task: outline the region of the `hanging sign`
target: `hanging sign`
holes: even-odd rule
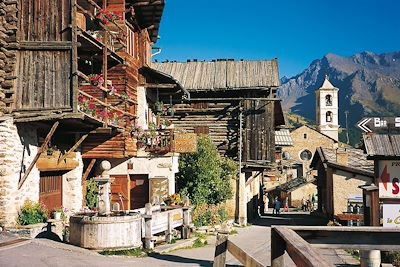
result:
[[[380,160],[379,163],[379,175],[378,179],[379,187],[379,198],[400,198],[400,160]]]
[[[193,153],[197,151],[197,135],[194,133],[174,133],[173,148],[173,152],[180,153]]]

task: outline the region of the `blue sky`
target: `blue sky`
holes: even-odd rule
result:
[[[222,58],[229,58],[250,60],[278,58],[280,67],[280,75],[292,76],[298,74],[310,64],[312,60],[320,58],[329,53],[347,56],[364,51],[379,53],[400,51],[400,0],[241,0],[166,0],[166,4],[159,33],[161,37],[155,46],[162,48],[162,53],[153,58],[159,61],[168,59],[182,61],[189,59],[208,60]]]

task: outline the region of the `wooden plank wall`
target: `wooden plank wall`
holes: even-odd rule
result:
[[[19,18],[17,40],[20,42],[29,42],[29,48],[26,48],[22,45],[17,55],[18,61],[16,72],[17,80],[16,84],[15,109],[20,111],[23,110],[53,110],[63,108],[72,108],[71,97],[72,87],[71,80],[71,50],[46,49],[43,45],[59,44],[53,42],[67,42],[71,41],[71,33],[68,27],[71,23],[71,0],[60,0],[56,1],[40,0],[20,0],[19,5],[18,20]]]
[[[176,129],[182,129],[189,133],[194,133],[196,127],[208,127],[209,136],[217,146],[221,154],[233,158],[237,158],[238,126],[238,103],[234,104],[228,103],[208,103],[208,108],[204,109],[198,104],[178,104],[174,105],[175,114],[173,118],[168,117],[173,123]]]
[[[129,136],[125,135],[123,132],[111,138],[106,134],[92,134],[87,137],[85,141],[82,145],[82,158],[86,159],[90,159],[97,158],[95,159],[108,158],[120,158],[118,159],[126,158],[129,156],[136,156],[136,144],[133,143],[133,139]]]
[[[70,62],[70,51],[55,51],[21,50],[18,53],[17,77],[17,87],[15,109],[37,110],[42,109],[52,109],[67,108],[71,107]]]
[[[70,32],[63,30],[71,23],[70,0],[59,0],[55,1],[43,0],[19,0],[19,41],[70,41]]]
[[[267,160],[272,162],[274,158],[275,145],[274,134],[275,127],[274,126],[274,118],[273,114],[274,110],[274,105],[273,101],[255,100],[244,100],[244,115],[243,148],[243,161],[254,160]]]

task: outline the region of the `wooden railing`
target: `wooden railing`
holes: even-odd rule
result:
[[[229,233],[221,231],[217,234],[217,237],[213,267],[226,267],[226,252],[228,251],[245,266],[258,267],[264,267],[264,265],[257,260],[234,243],[228,239]]]
[[[364,227],[331,227],[327,226],[323,227],[305,226],[271,226],[271,267],[281,267],[285,266],[284,256],[286,251],[297,266],[308,267],[317,267],[334,266],[324,259],[316,248],[327,249],[356,249],[364,251],[377,250],[387,251],[400,250],[400,228]],[[229,240],[227,232],[219,232],[217,237],[213,267],[220,267],[225,266],[226,262],[226,251],[228,251],[245,266],[257,266],[255,267],[267,266],[267,263],[261,263],[251,255]]]
[[[284,253],[287,252],[297,266],[333,266],[320,256],[320,254],[313,248],[334,249],[347,249],[372,250],[380,250],[384,251],[395,250],[400,250],[400,229],[376,227],[335,227],[291,226],[273,226],[271,229],[271,267],[280,267],[285,266],[284,259]]]
[[[138,148],[144,148],[146,152],[148,152],[160,154],[164,154],[172,151],[172,145],[174,132],[173,129],[159,129],[155,130],[144,130],[137,138],[137,144]]]

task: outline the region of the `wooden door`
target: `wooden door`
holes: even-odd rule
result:
[[[49,211],[52,211],[62,206],[62,175],[54,175],[43,173],[41,173],[40,178],[39,201],[39,202],[44,204]]]
[[[112,192],[111,200],[112,204],[117,203],[119,203],[120,207],[120,210],[128,210],[129,208],[129,187],[128,185],[129,179],[127,175],[113,175],[110,177],[114,180],[111,184],[111,194]]]
[[[149,202],[149,182],[148,175],[130,175],[130,208],[133,209],[142,208],[146,205],[145,204]]]

